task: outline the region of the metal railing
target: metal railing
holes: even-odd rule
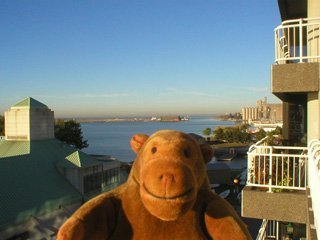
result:
[[[256,239],[256,240],[273,239],[279,239],[279,223],[280,222],[271,220],[263,219],[262,223],[257,236]]]
[[[308,153],[308,148],[304,147],[271,146],[266,146],[262,141],[258,144],[251,146],[248,152],[247,175],[247,185],[252,186],[259,187],[266,190],[271,191],[294,190],[306,190],[306,166],[308,158],[307,151]]]
[[[308,185],[310,189],[310,193],[312,202],[312,208],[314,216],[314,227],[316,228],[317,234],[318,239],[320,239],[320,204],[319,206],[320,198],[320,190],[319,192],[320,186],[320,141],[318,140],[311,140],[308,145],[309,149],[309,156],[308,177]]]
[[[298,19],[285,21],[279,26],[275,30],[275,60],[276,64],[296,63],[309,62],[318,62],[320,58],[320,37],[319,39],[320,18],[308,18],[303,19]]]

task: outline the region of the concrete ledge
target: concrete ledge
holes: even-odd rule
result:
[[[310,194],[310,188],[307,188],[307,203],[308,207],[307,224],[307,234],[308,238],[307,239],[313,240],[317,240],[317,236],[316,229],[314,223],[314,214],[312,206],[312,200]]]
[[[276,193],[272,192],[262,191],[256,188],[246,186],[242,191],[242,216],[250,218],[265,219],[288,222],[307,224],[307,213],[308,209],[306,195],[306,191],[300,191],[288,192]]]
[[[319,92],[319,63],[293,63],[291,64],[286,64],[272,65],[271,70],[271,92],[275,94],[277,93],[300,92]]]

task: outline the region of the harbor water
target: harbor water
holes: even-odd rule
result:
[[[87,123],[81,123],[84,140],[88,140],[89,147],[81,150],[89,154],[109,155],[123,162],[130,162],[135,160],[136,154],[131,150],[130,143],[132,136],[138,133],[142,133],[150,135],[157,131],[167,129],[181,131],[187,133],[194,133],[204,137],[202,131],[207,128],[211,128],[213,130],[218,126],[233,126],[236,124],[231,121],[221,121],[216,119],[212,119],[212,117],[191,117],[189,121],[171,122],[109,122]],[[230,162],[225,162],[232,168],[244,168],[247,162],[242,159],[236,159]],[[212,160],[216,162],[216,159]]]

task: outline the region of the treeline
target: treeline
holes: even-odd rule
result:
[[[251,125],[245,124],[244,125],[240,125],[228,127],[217,126],[213,132],[210,128],[206,128],[202,133],[209,138],[213,134],[213,140],[224,141],[230,143],[246,143],[254,141],[258,141],[268,136],[267,141],[270,145],[284,145],[284,139],[282,135],[282,128],[278,127],[275,130],[267,132],[262,129],[255,133],[248,133],[248,127]]]
[[[233,114],[230,113],[230,114],[221,115],[217,117],[218,119],[223,120],[227,120],[232,119],[238,121],[242,120],[242,116],[241,113],[237,112]]]
[[[261,129],[256,133],[255,134],[255,140],[258,141],[259,141],[264,138],[267,137],[267,140],[266,140],[268,144],[273,146],[286,145],[285,139],[283,137],[282,132],[282,128],[280,127],[276,127],[275,130],[267,132],[262,129]]]
[[[1,116],[0,114],[0,136],[4,136],[5,135],[4,132],[4,116]]]
[[[225,141],[231,143],[235,143],[233,142],[240,143],[247,143],[250,139],[250,135],[247,131],[247,129],[249,125],[245,124],[246,125],[240,125],[228,127],[223,127],[219,126],[213,131],[212,132],[211,128],[206,128],[203,132],[204,135],[208,137],[212,134],[214,139],[220,141]]]
[[[55,138],[69,145],[78,149],[81,149],[89,147],[88,140],[83,140],[83,135],[80,123],[78,123],[74,120],[67,120],[57,119],[59,120],[55,120]]]

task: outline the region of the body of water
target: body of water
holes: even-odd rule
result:
[[[143,133],[151,136],[154,132],[167,129],[181,131],[187,133],[194,133],[203,136],[202,131],[208,127],[213,130],[218,126],[232,126],[236,124],[231,121],[222,121],[214,119],[210,117],[192,117],[189,121],[173,122],[119,122],[97,123],[81,123],[84,139],[89,141],[89,147],[81,150],[90,154],[109,155],[118,159],[124,162],[130,162],[135,160],[136,154],[131,150],[130,141],[133,136],[138,133]]]

